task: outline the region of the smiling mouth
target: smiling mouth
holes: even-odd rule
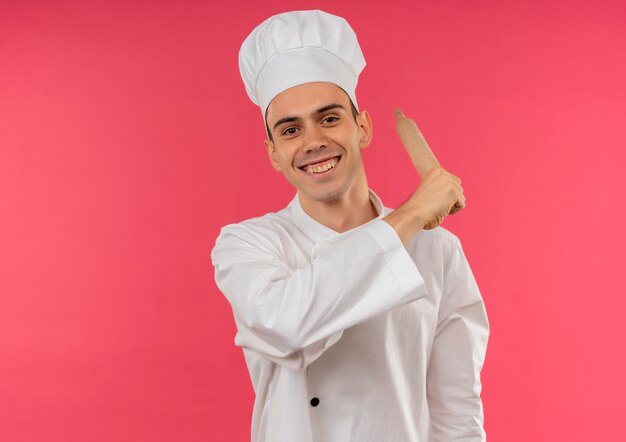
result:
[[[302,170],[309,173],[314,175],[323,173],[334,168],[338,163],[341,157],[340,156],[316,163],[310,164],[300,168]]]

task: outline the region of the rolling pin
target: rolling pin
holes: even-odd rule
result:
[[[440,164],[434,155],[414,121],[406,117],[399,109],[395,109],[396,125],[396,130],[411,159],[411,160],[419,175],[422,180],[428,171],[435,167],[440,167]],[[448,214],[454,214],[462,208],[456,202]]]

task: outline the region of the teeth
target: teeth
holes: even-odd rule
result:
[[[321,173],[335,167],[337,163],[337,159],[332,159],[325,164],[321,166],[307,166],[306,165],[305,170],[310,173]]]

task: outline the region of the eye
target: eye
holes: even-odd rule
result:
[[[329,116],[325,118],[324,118],[323,122],[330,124],[334,123],[339,120],[339,118],[334,116]]]
[[[297,132],[297,128],[295,127],[289,127],[283,131],[281,135],[286,136],[292,136],[296,134]]]

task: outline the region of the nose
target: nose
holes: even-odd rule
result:
[[[316,124],[312,124],[305,128],[304,145],[304,149],[305,153],[315,152],[327,146],[327,141],[322,130]]]

